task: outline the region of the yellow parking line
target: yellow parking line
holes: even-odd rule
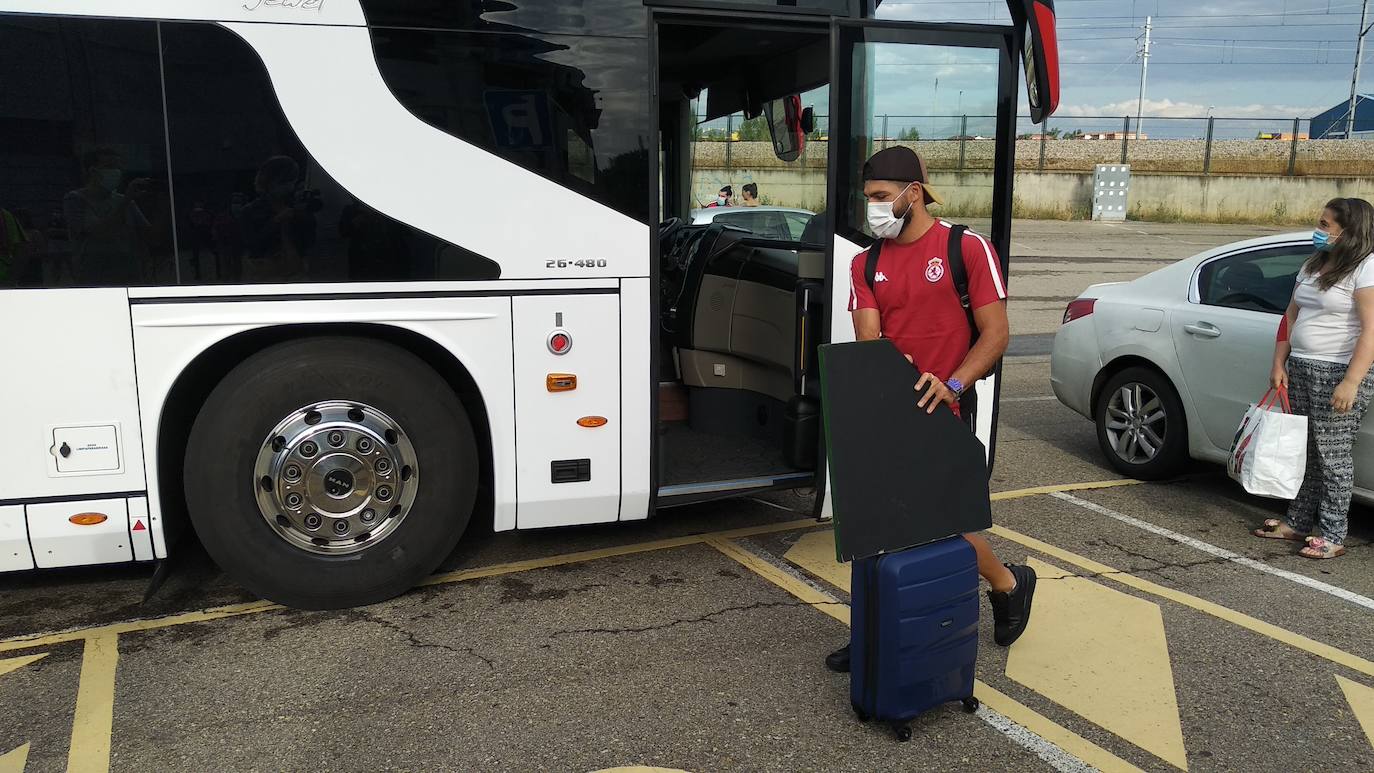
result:
[[[445,584],[557,566],[705,543],[709,539],[733,540],[829,525],[809,518],[653,541],[461,570],[433,576],[422,582],[422,586]],[[77,641],[93,636],[133,633],[277,610],[284,608],[266,600],[194,611],[160,618],[143,619],[49,633],[26,634],[0,640],[0,653]],[[1133,480],[1111,480],[1037,487],[1000,492],[991,495],[994,501],[1023,498],[1059,492],[1109,488],[1139,484]]]
[[[714,538],[727,539],[737,539],[816,527],[823,524],[813,519],[803,519],[703,534],[686,536],[605,548],[456,571],[432,576],[421,583],[422,586],[445,584],[551,567],[701,544]]]
[[[208,609],[160,618],[144,619],[46,634],[31,634],[0,640],[0,652],[47,646],[97,637],[145,631],[191,623],[197,623],[279,609],[284,607],[265,601],[247,603]]]
[[[20,657],[10,659],[0,660],[0,676],[33,663],[47,656],[48,653],[40,653],[38,654]]]
[[[619,556],[700,544],[711,538],[736,539],[817,527],[823,525],[812,518],[790,521],[573,553],[457,571],[429,577],[422,585],[445,584]],[[65,643],[97,636],[133,633],[284,609],[281,605],[265,601],[257,601],[184,613],[165,617],[136,620],[51,633],[28,634],[0,640],[0,653]]]
[[[1336,674],[1336,679],[1344,694],[1355,716],[1365,733],[1372,747],[1374,747],[1374,689],[1345,678]]]
[[[67,773],[105,773],[109,770],[116,667],[118,660],[118,637],[112,633],[86,639],[68,759]]]
[[[0,773],[24,773],[31,744],[26,742],[22,745],[10,751],[0,755]]]
[[[1126,761],[1001,692],[980,680],[975,681],[975,696],[985,705],[1094,768],[1105,773],[1144,773],[1141,769]]]
[[[1050,485],[993,493],[990,497],[992,501],[1000,501],[1024,498],[1061,492],[1081,491],[1114,488],[1127,486],[1140,485],[1142,481],[1131,479],[1119,479],[1102,481],[1067,484]]]
[[[727,540],[713,537],[704,542],[740,563],[751,571],[787,591],[802,601],[813,606],[847,626],[850,624],[849,606],[822,593],[806,583],[793,577],[767,561]]]
[[[1017,543],[1128,587],[1169,600],[1234,624],[1364,674],[1374,676],[1374,663],[1331,646],[1201,598],[1148,581],[1004,527],[993,526],[988,533]]]
[[[1105,773],[1125,772],[1140,773],[1140,769],[1099,746],[977,679],[975,683],[975,696],[990,709],[1003,715],[1080,760]],[[713,537],[704,542],[804,602],[849,625],[849,606],[832,600],[808,584],[792,576],[749,551],[724,539]]]

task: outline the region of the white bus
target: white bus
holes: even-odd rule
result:
[[[996,115],[981,160],[939,182],[953,199],[991,216],[990,239],[1007,255],[1019,66],[1028,65],[1028,102],[1037,121],[1053,111],[1058,92],[1052,0],[1010,0],[1013,25],[876,21],[868,0],[470,0],[0,0],[0,402],[5,414],[0,456],[0,572],[163,559],[188,524],[222,568],[249,590],[283,604],[315,609],[368,603],[399,594],[436,568],[476,516],[500,531],[639,520],[666,506],[773,487],[825,485],[814,367],[817,344],[853,338],[845,307],[850,259],[865,243],[858,167],[876,144],[888,141],[880,115],[946,115],[955,88],[965,113]],[[698,115],[767,118],[774,151],[743,160],[765,193],[808,184],[820,211],[799,239],[764,238],[730,226],[683,223],[701,202],[693,187]],[[977,429],[990,449],[995,439],[996,378],[985,381]],[[828,127],[816,128],[812,103],[828,99]]]

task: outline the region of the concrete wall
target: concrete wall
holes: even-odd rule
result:
[[[1133,219],[1191,222],[1302,224],[1311,222],[1326,202],[1335,197],[1359,197],[1374,201],[1374,178],[1348,177],[1283,177],[1244,175],[1133,174],[1128,208]],[[824,168],[802,168],[786,169],[698,169],[694,177],[694,193],[702,205],[712,200],[721,185],[732,184],[738,198],[743,183],[755,182],[765,203],[821,211],[826,196]],[[1049,172],[1018,172],[1014,185],[1014,216],[1043,219],[1085,219],[1089,216],[1092,196],[1092,174],[1083,173]],[[949,217],[988,217],[992,209],[992,173],[984,171],[931,171],[931,183],[945,196],[947,204],[941,213]]]

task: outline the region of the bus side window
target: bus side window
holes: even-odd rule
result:
[[[196,270],[183,272],[183,283],[366,282],[441,279],[492,279],[500,277],[500,266],[482,256],[443,241],[373,209],[341,186],[318,164],[297,137],[282,112],[260,58],[235,34],[213,25],[191,23],[162,24],[170,147],[179,224],[178,239],[182,261]]]
[[[67,287],[143,285],[174,282],[176,274],[163,125],[156,23],[139,21],[64,19],[0,16],[0,69],[24,76],[0,78],[0,104],[4,105],[5,119],[0,125],[0,278],[0,287]]]

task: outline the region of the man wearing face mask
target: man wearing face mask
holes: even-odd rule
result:
[[[938,193],[928,185],[924,163],[912,149],[900,145],[877,152],[862,168],[869,228],[882,243],[870,286],[868,251],[858,254],[852,262],[850,310],[857,340],[889,339],[922,373],[916,387],[918,406],[930,412],[947,409],[961,415],[961,399],[974,382],[991,372],[1003,356],[1010,338],[1005,283],[994,247],[980,235],[965,231],[959,243],[967,279],[968,306],[964,306],[948,259],[952,224],[932,217],[927,205],[944,203]],[[1037,577],[1029,566],[1001,564],[984,536],[964,535],[977,554],[980,575],[989,582],[996,644],[1009,647],[1026,629]],[[847,646],[827,657],[827,665],[835,671],[848,671],[850,650]]]
[[[119,154],[110,149],[97,149],[85,154],[82,159],[85,186],[65,194],[63,201],[63,216],[73,248],[75,282],[79,285],[115,285],[128,283],[135,279],[144,248],[151,235],[152,227],[135,200],[147,193],[148,180],[137,179],[130,182],[124,195],[116,191],[123,178]]]
[[[732,199],[733,195],[733,191],[732,186],[726,185],[719,190],[717,199],[707,205],[707,208],[728,207],[733,205]]]

